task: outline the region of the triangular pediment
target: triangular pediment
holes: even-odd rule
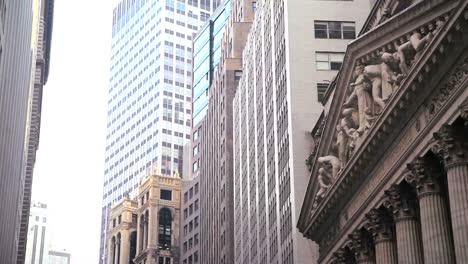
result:
[[[429,90],[424,88],[433,86],[443,78],[443,73],[438,72],[440,65],[456,59],[445,54],[456,51],[447,49],[456,44],[456,38],[466,38],[466,34],[461,33],[460,21],[466,25],[466,1],[457,1],[428,0],[415,3],[382,25],[372,28],[349,45],[339,76],[334,83],[334,92],[326,117],[322,135],[311,170],[311,177],[299,224],[301,231],[321,233],[316,230],[335,211],[347,201],[343,196],[352,195],[352,191],[346,189],[353,180],[362,182],[385,148],[389,146],[403,124],[407,114],[415,110],[416,104],[412,105],[412,95],[420,101],[428,96]],[[301,226],[303,222],[308,222],[307,226]],[[401,125],[395,120],[401,120]]]

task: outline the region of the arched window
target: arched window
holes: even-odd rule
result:
[[[162,208],[159,212],[159,225],[158,232],[159,236],[158,240],[159,244],[159,249],[163,249],[167,250],[171,248],[171,240],[172,226],[172,222],[171,211],[167,208]]]
[[[136,231],[132,231],[130,237],[130,247],[129,262],[130,264],[134,264],[133,259],[134,259],[136,255],[137,243],[137,233]]]

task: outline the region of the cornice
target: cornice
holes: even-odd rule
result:
[[[344,61],[341,77],[337,82],[337,90],[329,114],[329,119],[325,127],[324,135],[334,135],[334,128],[339,119],[342,104],[345,100],[346,94],[341,87],[347,87],[352,74],[355,63],[359,61],[372,59],[372,55],[385,50],[385,44],[397,38],[432,20],[443,15],[458,6],[450,18],[427,46],[422,54],[412,66],[408,75],[403,81],[365,137],[361,140],[359,148],[353,155],[324,199],[312,214],[311,209],[316,188],[316,182],[313,178],[309,183],[308,189],[301,215],[299,227],[301,231],[314,240],[320,239],[327,228],[321,228],[325,220],[337,215],[339,208],[343,206],[347,196],[351,196],[354,188],[364,181],[368,173],[377,162],[381,153],[386,148],[381,145],[389,145],[398,133],[398,127],[404,126],[405,122],[395,123],[396,117],[406,121],[410,118],[409,114],[415,111],[418,104],[408,102],[418,97],[421,104],[431,91],[430,89],[418,89],[425,85],[438,83],[443,76],[435,73],[435,65],[451,67],[448,59],[442,56],[454,42],[454,31],[460,30],[458,20],[463,18],[467,2],[435,0],[420,2],[351,43]],[[334,138],[330,136],[322,139],[320,143],[318,153],[326,156]],[[314,165],[311,176],[317,175],[318,166]],[[312,218],[306,219],[311,214]]]

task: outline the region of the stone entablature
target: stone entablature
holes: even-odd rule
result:
[[[391,193],[390,186],[404,182],[415,184],[410,175],[414,175],[414,169],[407,160],[413,160],[430,152],[444,160],[446,169],[457,160],[463,161],[467,158],[463,134],[459,127],[454,134],[452,124],[458,118],[466,117],[466,106],[460,110],[467,97],[466,83],[468,74],[468,54],[464,50],[467,46],[468,11],[466,1],[423,1],[412,4],[409,8],[368,32],[350,44],[339,78],[336,82],[335,92],[317,152],[317,158],[312,163],[312,177],[299,222],[299,228],[307,236],[319,243],[321,250],[321,263],[329,263],[334,255],[356,253],[356,248],[346,234],[364,231],[373,239],[374,250],[396,256],[397,248],[388,243],[380,243],[383,234],[376,233],[375,222],[376,211],[380,208],[392,208],[398,212],[385,197],[384,192]],[[384,88],[388,90],[387,97],[372,96],[379,90],[382,96]],[[457,154],[453,157],[446,157],[449,150]],[[393,239],[388,232],[388,242]]]

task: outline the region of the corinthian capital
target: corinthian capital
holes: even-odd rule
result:
[[[368,221],[365,225],[365,228],[371,233],[374,238],[375,243],[379,243],[379,242],[393,239],[392,228],[392,224],[393,224],[391,216],[385,210],[379,209],[372,209],[369,213],[365,214]]]
[[[360,230],[356,230],[347,236],[351,239],[350,246],[350,248],[356,257],[356,260],[359,262],[373,259],[374,253],[372,247],[372,241],[370,237],[364,232]]]
[[[440,185],[439,181],[441,174],[440,170],[436,161],[434,160],[429,160],[425,158],[418,157],[411,163],[407,165],[410,173],[406,175],[406,181],[415,186],[418,196],[420,197],[427,194],[436,193],[440,193]]]
[[[386,208],[392,212],[394,217],[395,221],[397,221],[409,218],[414,218],[416,215],[416,201],[414,195],[410,192],[409,187],[405,188],[397,184],[393,184],[389,189],[384,192],[385,198],[383,204]]]
[[[448,125],[444,125],[439,132],[434,133],[435,143],[432,148],[433,152],[443,158],[446,168],[459,163],[464,163],[468,162],[468,143],[466,133],[462,127],[456,127]]]

